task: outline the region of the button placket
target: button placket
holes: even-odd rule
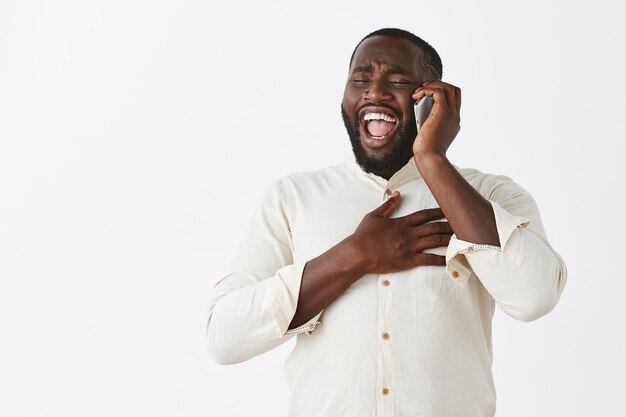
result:
[[[378,321],[377,325],[378,329],[378,378],[377,378],[379,393],[377,397],[377,411],[379,415],[391,415],[392,409],[392,399],[390,393],[392,386],[392,343],[391,338],[392,326],[391,317],[392,299],[393,293],[390,287],[391,282],[386,275],[379,275],[378,308]]]
[[[380,393],[377,397],[377,415],[386,416],[392,415],[393,409],[392,399],[390,394],[392,371],[392,363],[391,344],[390,335],[392,326],[391,319],[392,297],[391,282],[386,275],[379,275],[378,308],[378,321],[377,325],[378,329],[378,375],[377,380],[379,392]],[[383,201],[389,200],[394,191],[387,182],[384,186]]]

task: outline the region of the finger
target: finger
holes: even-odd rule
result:
[[[449,107],[455,108],[456,106],[456,93],[455,89],[456,87],[450,84],[441,82],[441,87],[440,87],[443,91],[446,98],[446,100],[447,104],[451,106]]]
[[[428,209],[420,210],[405,216],[403,218],[410,226],[415,226],[432,221],[437,220],[444,218],[444,215],[440,208],[432,208]]]
[[[412,99],[417,102],[418,101],[425,96],[424,91],[423,92],[424,88],[422,87],[420,87],[416,89],[412,95]]]
[[[426,96],[433,97],[434,101],[434,106],[441,105],[449,105],[443,88],[436,83],[443,84],[439,82],[434,82],[430,83],[426,83],[421,87],[415,90],[411,98],[416,102]],[[454,103],[454,101],[451,102]]]
[[[458,87],[454,87],[455,90],[456,104],[455,108],[458,115],[460,115],[461,103],[461,89]]]
[[[448,100],[446,96],[445,92],[443,88],[439,88],[427,86],[422,91],[425,96],[429,96],[433,98],[435,104],[444,105],[448,106]],[[451,102],[454,103],[454,101]]]
[[[412,228],[411,236],[415,239],[418,239],[425,236],[437,234],[450,234],[454,233],[451,227],[447,221],[435,221],[433,222],[425,223]]]
[[[429,253],[417,253],[414,258],[414,266],[425,266],[429,265],[438,266],[446,266],[446,260],[445,256],[437,255]]]
[[[390,197],[389,199],[371,213],[384,218],[387,218],[393,214],[397,208],[399,204],[400,198],[400,193],[396,190]]]
[[[432,96],[435,101],[439,101],[443,104],[448,104],[450,107],[455,108],[457,103],[456,94],[457,87],[448,83],[439,80],[434,81],[425,83],[422,86],[426,92],[425,95]],[[445,102],[440,98],[445,96]],[[432,94],[428,93],[428,90],[432,90]],[[443,93],[442,97],[439,93]]]
[[[436,234],[420,238],[415,242],[414,247],[415,252],[421,252],[426,249],[431,249],[440,247],[444,247],[448,245],[451,238],[451,234]]]

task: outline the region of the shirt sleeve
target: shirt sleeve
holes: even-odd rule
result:
[[[244,361],[267,351],[289,340],[293,335],[306,332],[311,334],[320,323],[318,320],[321,312],[306,323],[295,329],[287,330],[296,310],[305,262],[294,263],[290,224],[292,219],[289,196],[281,179],[274,183],[265,193],[233,260],[229,274],[218,279],[212,286],[205,332],[206,348],[215,361],[221,364],[232,364]]]
[[[506,176],[497,176],[488,193],[488,199],[493,209],[500,242],[500,246],[483,245],[458,239],[453,235],[446,253],[447,271],[450,277],[459,285],[465,285],[473,274],[478,278],[503,312],[521,321],[531,321],[539,318],[551,311],[557,303],[564,288],[567,278],[567,267],[560,255],[552,248],[547,239],[536,203],[529,193]]]

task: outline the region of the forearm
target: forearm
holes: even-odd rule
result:
[[[494,214],[490,203],[464,179],[449,161],[446,156],[432,152],[413,155],[418,169],[423,178],[448,221],[457,238],[479,244],[484,244],[500,246]]]
[[[339,243],[321,255],[307,262],[303,272],[296,312],[290,324],[289,329],[295,328],[305,323],[343,294],[350,285],[365,275],[366,269],[354,237],[350,236]]]

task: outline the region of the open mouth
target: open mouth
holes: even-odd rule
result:
[[[389,110],[382,108],[373,109],[372,108],[363,110],[360,115],[360,120],[362,128],[362,133],[365,133],[364,139],[367,146],[378,148],[386,145],[393,136],[397,129],[399,124],[398,118]]]

